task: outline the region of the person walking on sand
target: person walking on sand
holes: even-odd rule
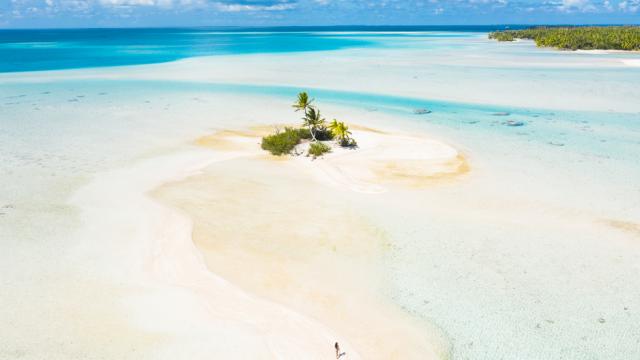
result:
[[[336,351],[336,359],[339,359],[340,357],[340,348],[338,342],[336,342],[334,346]]]

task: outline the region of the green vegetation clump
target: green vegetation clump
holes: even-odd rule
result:
[[[351,133],[349,130],[348,126],[343,123],[345,122],[339,122],[335,119],[330,123],[329,128],[333,136],[333,138],[337,139],[339,146],[353,148],[357,147],[357,142],[351,137]]]
[[[314,159],[323,155],[331,151],[331,148],[327,145],[321,142],[313,142],[315,143],[311,143],[310,148],[309,146],[308,154],[314,158]]]
[[[358,145],[355,139],[351,138],[347,138],[349,139],[343,139],[339,141],[340,146],[354,149],[358,147]]]
[[[298,131],[298,134],[301,140],[308,140],[312,139],[312,136],[310,131],[306,128],[299,128],[294,130]]]
[[[491,32],[488,38],[500,41],[513,41],[516,39],[527,39],[534,40],[537,46],[544,47],[551,47],[568,50],[615,50],[640,51],[640,26],[617,26],[583,27],[577,26],[575,27],[538,27],[521,30],[510,30]]]
[[[511,42],[516,40],[515,36],[514,31],[496,31],[498,32],[493,32],[489,34],[489,39],[494,39],[501,42]]]
[[[261,145],[262,149],[268,151],[272,154],[278,156],[290,154],[293,149],[300,143],[305,133],[302,129],[285,128],[285,130],[281,132],[276,132],[275,134],[263,137]]]
[[[309,148],[308,154],[315,158],[331,151],[331,147],[322,142],[336,140],[340,146],[354,148],[358,145],[352,137],[351,139],[351,133],[345,124],[334,119],[328,127],[318,108],[312,105],[314,99],[311,99],[305,91],[298,94],[296,101],[293,106],[296,112],[300,111],[304,112],[302,128],[292,128],[288,127],[282,132],[278,131],[274,134],[263,137],[261,147],[265,150],[270,152],[274,155],[280,156],[290,154],[302,140],[308,140],[312,141]]]

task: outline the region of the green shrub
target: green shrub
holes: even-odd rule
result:
[[[312,138],[310,130],[307,128],[300,128],[298,129],[297,129],[300,139],[309,140]]]
[[[271,135],[263,137],[261,145],[262,149],[268,151],[272,154],[278,156],[289,154],[300,142],[302,137],[304,134],[301,129],[285,128],[284,131]]]
[[[325,154],[331,151],[331,148],[327,145],[323,143],[319,142],[315,142],[310,145],[308,152],[308,154],[316,158]]]
[[[513,33],[508,31],[497,31],[499,32],[494,32],[489,34],[489,39],[494,39],[501,42],[506,41],[515,41],[515,38]]]
[[[343,137],[339,142],[340,147],[356,148],[358,147],[357,143],[353,138],[347,137]]]

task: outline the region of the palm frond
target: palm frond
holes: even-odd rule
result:
[[[308,93],[304,92],[300,92],[298,95],[296,102],[291,106],[297,110],[294,111],[306,111],[308,107],[310,107],[314,99],[309,99]]]

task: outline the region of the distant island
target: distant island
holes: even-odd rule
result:
[[[615,50],[636,51],[640,51],[640,26],[576,26],[572,27],[536,27],[528,29],[496,31],[489,34],[489,38],[499,41],[514,41],[517,39],[527,39],[534,40],[539,47],[552,47],[565,50]]]

